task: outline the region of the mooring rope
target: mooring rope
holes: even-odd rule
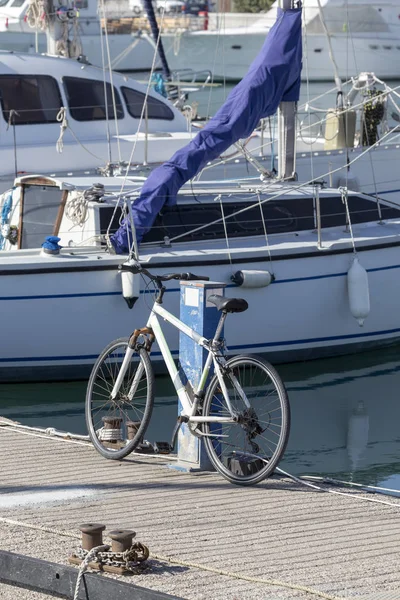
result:
[[[156,553],[150,552],[150,558],[162,562],[196,569],[221,575],[229,578],[278,587],[304,592],[328,600],[346,600],[343,598],[336,596],[298,584],[294,584],[277,579],[272,579],[249,576],[242,574],[225,570],[194,562],[182,560],[177,558],[164,556]],[[81,539],[81,536],[65,531],[22,522],[11,519],[0,517],[0,522],[12,525],[70,538]],[[76,588],[79,593],[78,581],[79,579],[79,585],[84,572],[94,555],[103,550],[105,546],[100,546],[95,548],[88,554],[80,567]],[[78,597],[74,596],[74,600]]]
[[[196,569],[224,576],[233,579],[241,580],[259,584],[277,587],[299,591],[327,600],[345,600],[344,598],[320,591],[306,586],[272,578],[255,577],[210,566],[194,562],[150,552],[150,558],[167,563]],[[277,472],[287,477],[316,491],[321,492],[331,493],[357,500],[365,501],[382,504],[390,507],[400,508],[400,503],[396,503],[362,496],[349,492],[342,492],[322,487],[305,480],[306,476],[304,478],[295,476],[279,468],[275,468]],[[27,523],[4,517],[0,517],[0,522],[7,524],[52,534],[76,539],[80,539],[79,535],[68,531]],[[84,571],[88,566],[82,563],[81,567],[82,571],[77,577],[81,579]],[[376,488],[378,490],[384,489],[389,492],[397,492],[388,488]],[[103,546],[93,549],[94,554],[100,551]],[[369,486],[369,491],[374,489],[373,486]],[[350,482],[339,482],[347,485]],[[80,590],[78,584],[76,589]],[[87,556],[86,561],[90,562]]]
[[[109,549],[109,545],[101,545],[91,549],[86,556],[82,561],[79,567],[79,570],[75,588],[74,599],[72,600],[78,600],[81,582],[83,575],[92,559],[100,552]]]

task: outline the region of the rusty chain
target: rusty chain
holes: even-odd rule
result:
[[[109,550],[101,551],[97,552],[92,561],[104,565],[116,567],[121,567],[133,571],[139,565],[148,559],[149,555],[149,549],[143,544],[139,542],[136,542],[128,549],[122,552],[113,552]],[[83,547],[78,547],[74,553],[77,558],[84,560],[89,553],[89,551],[82,548]]]

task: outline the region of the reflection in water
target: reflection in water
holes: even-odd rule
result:
[[[357,408],[353,410],[349,418],[347,437],[347,451],[349,460],[349,464],[351,472],[358,470],[359,466],[362,462],[363,457],[365,454],[368,443],[369,423],[369,416],[366,411],[364,400],[360,399],[358,402]]]
[[[287,386],[292,410],[292,425],[290,439],[282,467],[293,474],[326,474],[337,478],[400,489],[400,349],[396,347],[383,351],[345,357],[279,366],[279,370]],[[87,433],[84,418],[84,405],[86,382],[36,384],[2,384],[1,415],[28,425],[55,428],[76,433]],[[151,424],[145,436],[151,441],[169,441],[176,418],[177,404],[171,382],[165,377],[158,377],[156,385],[156,403]]]

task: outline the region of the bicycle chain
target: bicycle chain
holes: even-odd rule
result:
[[[132,571],[148,559],[149,555],[149,549],[143,544],[139,542],[136,542],[128,549],[123,552],[101,551],[94,556],[92,562],[96,562],[102,565],[117,567],[121,567]],[[78,547],[73,554],[79,559],[84,560],[89,552],[81,547]]]

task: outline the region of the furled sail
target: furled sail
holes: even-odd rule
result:
[[[301,23],[301,7],[293,9],[285,10],[279,9],[276,22],[269,32],[261,51],[250,67],[248,72],[239,84],[232,90],[224,104],[213,117],[188,145],[176,152],[170,160],[153,170],[143,186],[140,196],[134,203],[132,209],[138,244],[151,227],[157,215],[164,205],[170,206],[176,203],[177,194],[182,185],[192,178],[210,161],[218,157],[239,139],[249,137],[261,119],[273,115],[276,111],[281,101],[298,101],[299,97],[302,56]],[[121,254],[129,251],[129,239],[132,239],[129,220],[125,219],[115,234],[110,239],[117,253]]]

